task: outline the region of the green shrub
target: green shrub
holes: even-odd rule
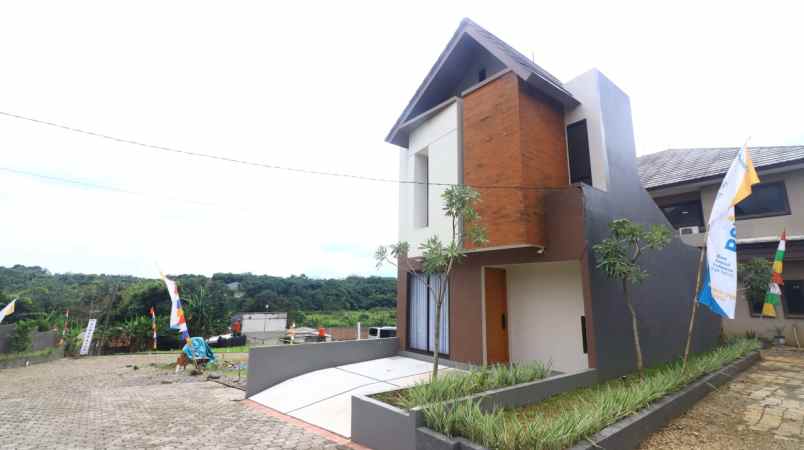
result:
[[[641,380],[635,375],[562,394],[531,406],[510,410],[497,410],[490,413],[482,412],[477,402],[462,402],[451,409],[443,403],[428,404],[423,409],[427,426],[449,436],[462,436],[486,447],[503,450],[546,449],[560,449],[568,447],[580,440],[591,436],[613,423],[640,410],[659,399],[680,389],[704,375],[716,371],[726,364],[760,347],[758,340],[739,338],[709,352],[691,357],[686,371],[682,371],[680,361],[647,370],[645,378]]]
[[[409,388],[392,393],[378,394],[378,399],[409,409],[417,406],[457,399],[481,392],[533,381],[546,378],[550,372],[550,365],[539,362],[528,362],[519,364],[486,366],[466,372],[447,372],[433,381],[429,380],[420,382]]]
[[[32,341],[31,336],[37,325],[36,321],[28,320],[17,321],[15,330],[11,337],[10,344],[10,350],[15,353],[22,353],[30,350]]]

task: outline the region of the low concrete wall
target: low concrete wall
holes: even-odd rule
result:
[[[486,412],[501,408],[513,408],[536,403],[557,394],[593,385],[598,381],[598,375],[596,369],[587,369],[574,373],[557,375],[545,379],[498,389],[478,394],[458,400],[455,402],[466,400],[479,401],[480,409]]]
[[[682,390],[659,401],[637,413],[622,420],[604,429],[588,440],[573,447],[569,450],[634,449],[651,434],[667,424],[671,420],[687,411],[700,400],[718,387],[732,380],[736,375],[752,366],[760,360],[759,351],[751,353],[716,372],[702,378]]]
[[[420,408],[415,408],[409,411],[401,409],[364,395],[354,395],[351,401],[351,437],[352,441],[370,448],[386,450],[417,450],[416,429],[424,425],[424,418]]]
[[[336,342],[298,344],[251,348],[249,353],[247,397],[254,395],[270,387],[289,379],[312,371],[369,360],[395,356],[399,349],[399,338],[386,338]]]
[[[430,435],[425,433],[424,442],[417,442],[418,428],[423,426],[424,420],[421,406],[406,411],[364,395],[352,396],[352,441],[371,448],[394,450],[414,450],[434,445]],[[589,386],[597,382],[597,372],[592,368],[575,373],[555,375],[545,379],[484,392],[448,402],[452,404],[463,401],[478,401],[482,411],[489,411],[499,408],[513,408],[538,402],[556,394]]]
[[[668,396],[647,407],[638,413],[628,417],[602,430],[588,440],[573,446],[568,450],[620,450],[635,449],[651,434],[667,424],[671,420],[685,412],[706,395],[731,380],[738,374],[750,367],[760,360],[760,352],[753,352],[715,372],[702,378],[676,393]],[[416,429],[417,448],[432,450],[490,450],[475,443],[470,442],[460,437],[450,438],[423,426]]]

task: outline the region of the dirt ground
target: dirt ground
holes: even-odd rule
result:
[[[804,449],[804,352],[789,348],[784,350],[770,350],[762,352],[763,358],[761,362],[706,397],[688,412],[673,421],[642,444],[641,450],[705,449],[714,450]]]

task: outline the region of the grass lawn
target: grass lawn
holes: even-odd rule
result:
[[[10,353],[0,354],[0,361],[4,361],[13,360],[20,358],[29,358],[33,357],[46,356],[52,354],[56,349],[51,347],[49,348],[37,351],[32,351],[20,353]]]
[[[463,437],[490,448],[505,450],[534,449],[560,449],[568,447],[581,440],[592,436],[599,431],[625,417],[633,414],[671,393],[675,392],[704,375],[710,373],[760,347],[756,339],[737,339],[714,350],[691,357],[686,371],[682,373],[680,360],[647,370],[644,380],[635,375],[562,394],[530,406],[508,410],[498,410],[492,413],[483,413],[476,402],[464,402],[451,410],[438,403],[428,406],[424,410],[427,426],[446,435]]]
[[[513,364],[509,366],[497,365],[488,366],[472,370],[468,372],[448,372],[441,375],[434,381],[427,380],[420,382],[409,388],[376,394],[372,397],[389,404],[406,409],[435,402],[441,402],[460,398],[477,393],[546,378],[550,372],[550,366],[537,362],[532,362],[524,364]]]
[[[225,347],[216,348],[218,347],[211,347],[212,351],[216,354],[221,353],[248,353],[251,346],[245,345],[243,346]]]

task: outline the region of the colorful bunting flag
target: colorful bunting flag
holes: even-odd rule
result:
[[[154,306],[150,308],[150,313],[152,320],[153,343],[153,350],[157,350],[157,331],[156,318]]]
[[[191,343],[184,313],[182,307],[177,286],[175,282],[162,274],[162,278],[165,283],[171,299],[171,305],[170,328],[179,330],[181,337],[188,345]]]
[[[762,316],[767,317],[776,317],[775,306],[780,305],[781,294],[781,290],[780,286],[784,284],[782,276],[783,266],[783,262],[786,244],[786,232],[783,230],[775,256],[772,268],[772,277],[762,310]]]

